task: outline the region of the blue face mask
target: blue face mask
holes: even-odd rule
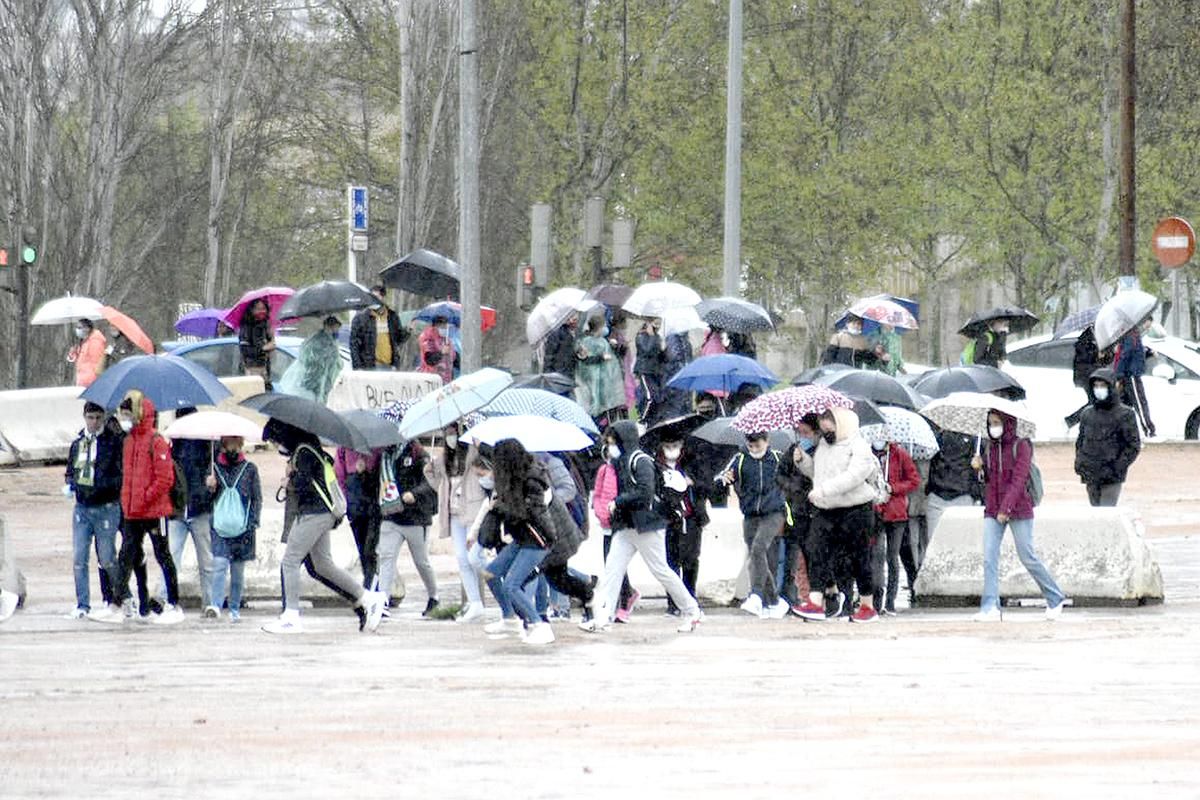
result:
[[[797,440],[797,444],[807,453],[811,453],[815,448],[815,444],[814,440],[808,437],[799,437]]]

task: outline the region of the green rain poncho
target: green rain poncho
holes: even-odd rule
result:
[[[322,329],[305,340],[300,349],[299,357],[287,370],[275,389],[280,392],[308,398],[324,404],[342,369],[342,365],[337,343],[334,337]]]
[[[608,341],[604,337],[588,334],[577,339],[575,345],[576,356],[579,360],[576,368],[577,394],[578,401],[592,417],[598,417],[611,409],[622,406],[625,402],[624,379],[621,363],[616,357]]]
[[[881,345],[883,349],[891,358],[886,362],[880,359],[877,368],[887,374],[894,376],[904,369],[902,350],[901,335],[895,331],[887,331],[881,328],[874,336],[874,344]]]

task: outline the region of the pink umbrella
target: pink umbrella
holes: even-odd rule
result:
[[[855,403],[852,399],[841,393],[823,386],[805,385],[768,393],[753,400],[741,409],[731,425],[734,429],[744,433],[793,429],[807,414],[820,414],[832,407],[852,409]]]
[[[886,324],[898,329],[913,330],[918,329],[918,323],[912,313],[901,305],[885,298],[873,297],[860,300],[850,307],[848,313],[855,316],[881,324]]]
[[[271,329],[278,328],[280,321],[279,312],[284,302],[296,292],[292,289],[287,287],[263,287],[245,293],[229,310],[222,319],[232,328],[238,329],[246,309],[255,301],[261,299],[265,301],[269,308]]]

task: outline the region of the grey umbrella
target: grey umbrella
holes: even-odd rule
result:
[[[433,251],[422,249],[417,249],[394,262],[379,273],[382,282],[386,287],[404,290],[418,295],[458,300],[460,291],[459,267],[454,261]]]
[[[327,441],[362,452],[369,452],[372,448],[368,445],[366,437],[359,428],[325,406],[306,398],[274,392],[255,394],[239,404],[274,419],[315,435]]]
[[[362,434],[366,445],[371,449],[383,448],[404,443],[404,437],[400,435],[397,424],[385,419],[373,411],[365,409],[354,409],[337,413]]]
[[[702,301],[695,307],[701,319],[713,327],[739,333],[774,330],[774,324],[769,313],[760,305],[734,297],[720,297]]]
[[[378,305],[379,299],[362,287],[349,281],[327,280],[302,288],[286,300],[280,310],[279,317],[283,319],[311,316],[321,316],[349,310],[359,310]]]

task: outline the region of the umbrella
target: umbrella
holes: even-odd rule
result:
[[[678,371],[667,383],[667,387],[696,392],[718,390],[730,393],[735,391],[743,384],[748,383],[764,387],[771,386],[779,382],[778,377],[768,369],[753,359],[731,354],[700,356]]]
[[[599,434],[599,430],[594,421],[582,407],[572,399],[539,389],[525,388],[508,388],[480,410],[486,416],[499,416],[526,415],[554,419],[572,424],[589,433]]]
[[[471,428],[462,435],[463,442],[484,444],[492,446],[505,439],[516,439],[528,452],[558,452],[575,451],[592,447],[593,440],[577,426],[564,421],[529,415],[493,416]]]
[[[916,391],[893,377],[881,372],[855,369],[829,372],[812,383],[828,386],[843,393],[868,399],[876,403],[915,409],[924,405],[927,400]]]
[[[740,447],[746,443],[745,434],[735,426],[735,417],[720,417],[706,423],[692,432],[691,436],[713,444]],[[768,439],[770,447],[781,450],[786,448],[794,442],[794,435],[790,429],[768,430]]]
[[[736,297],[719,297],[702,301],[697,307],[698,315],[710,326],[734,332],[743,333],[773,330],[775,326],[769,313],[760,305]]]
[[[676,334],[685,334],[693,330],[705,330],[706,324],[700,317],[694,307],[686,306],[677,308],[668,309],[662,313],[662,333],[664,337]]]
[[[1130,290],[1118,293],[1104,303],[1098,312],[1095,320],[1094,329],[1097,346],[1101,351],[1118,342],[1121,337],[1133,329],[1152,313],[1158,301],[1154,296],[1142,291]]]
[[[792,384],[797,386],[815,383],[821,378],[842,372],[854,370],[856,368],[850,365],[836,362],[828,364],[821,365],[804,370],[793,379]]]
[[[512,375],[499,369],[485,367],[475,372],[461,376],[424,397],[409,409],[400,424],[400,433],[409,439],[443,428],[466,414],[483,408],[512,383]]]
[[[660,317],[667,309],[698,305],[702,298],[693,290],[685,285],[669,281],[660,281],[641,285],[634,291],[621,307],[629,313],[645,317]]]
[[[859,433],[869,440],[878,432],[887,440],[904,446],[911,456],[916,459],[930,459],[939,452],[940,448],[935,435],[927,420],[915,412],[902,408],[886,406],[878,408],[884,419],[884,424],[863,425]]]
[[[235,330],[239,328],[246,309],[254,302],[261,299],[267,303],[269,310],[270,327],[275,330],[279,325],[281,307],[294,293],[293,289],[286,287],[263,287],[246,292],[229,310],[222,319],[228,325]]]
[[[163,431],[163,435],[172,439],[189,439],[214,441],[226,436],[240,436],[249,443],[257,443],[261,441],[262,427],[246,418],[230,412],[214,410],[203,410],[178,418],[167,428]]]
[[[1039,318],[1027,310],[1019,307],[1005,306],[999,306],[973,315],[963,327],[959,329],[959,333],[964,336],[973,337],[982,332],[989,322],[1002,319],[1009,321],[1010,332],[1017,333],[1029,330],[1038,323]]]
[[[1021,384],[1008,373],[988,365],[968,365],[957,367],[949,367],[926,372],[914,380],[911,385],[916,391],[928,397],[935,398],[944,397],[954,392],[978,392],[982,393],[1001,392],[1012,399],[1024,399],[1025,391]]]
[[[154,354],[154,346],[152,341],[135,320],[110,306],[101,306],[103,317],[136,346],[148,354]]]
[[[885,294],[879,294],[863,300],[885,300],[898,305],[905,309],[919,324],[920,312],[920,304],[916,301],[906,298]],[[879,329],[879,323],[869,318],[863,318],[863,333],[870,335]],[[851,310],[846,310],[835,322],[834,327],[839,330],[843,329],[852,314]],[[903,334],[906,329],[900,328],[896,331]]]
[[[660,441],[670,441],[681,440],[693,434],[695,430],[707,423],[709,419],[698,414],[690,414],[662,421],[651,427],[640,437],[640,441],[644,448],[651,452],[655,449]]]
[[[105,371],[79,397],[94,402],[110,410],[115,409],[129,390],[140,390],[161,412],[190,406],[215,405],[232,394],[208,369],[188,360],[174,355],[147,355],[127,358]]]
[[[1101,307],[1099,304],[1070,314],[1061,321],[1055,328],[1052,338],[1058,339],[1077,331],[1081,331],[1094,324],[1097,315]]]
[[[573,313],[589,311],[597,307],[598,303],[587,298],[582,289],[566,287],[554,291],[542,298],[529,313],[526,324],[527,339],[531,346],[535,346],[551,332],[565,322]]]
[[[620,308],[634,291],[632,287],[616,284],[601,284],[591,288],[588,292],[587,297],[609,307]]]
[[[458,300],[460,293],[459,266],[452,260],[435,252],[424,249],[417,249],[394,262],[379,273],[382,282],[386,287],[399,289],[423,296],[441,297]]]
[[[327,280],[301,288],[285,301],[279,311],[279,319],[290,319],[309,316],[322,316],[344,311],[366,309],[379,304],[379,299],[360,285],[348,281],[338,280]]]
[[[452,326],[461,327],[462,305],[456,302],[448,301],[440,301],[428,305],[418,311],[414,319],[432,323],[436,317],[444,317]],[[481,319],[481,328],[484,332],[496,326],[496,309],[482,305],[480,309]]]
[[[889,325],[899,330],[914,330],[918,328],[918,323],[915,317],[906,307],[883,296],[876,296],[858,300],[849,308],[840,321],[852,316],[865,320],[869,320],[877,325]]]
[[[34,314],[29,322],[33,325],[49,325],[68,324],[81,319],[96,320],[103,318],[102,305],[99,301],[87,297],[68,295],[45,302]]]
[[[323,405],[303,397],[272,392],[253,395],[239,404],[269,417],[315,435],[328,442],[365,453],[371,450],[362,431],[342,416]]]
[[[994,409],[1017,419],[1017,436],[1023,438],[1033,438],[1037,429],[1030,412],[1023,401],[1014,401],[992,395],[967,392],[957,392],[932,401],[922,409],[920,413],[942,429],[979,437],[987,437],[987,412]]]
[[[881,425],[886,421],[882,414],[881,407],[877,406],[874,402],[868,399],[851,395],[846,395],[853,403],[852,410],[858,418],[860,425]]]
[[[351,426],[355,428],[361,433],[368,448],[372,450],[401,444],[405,438],[400,435],[397,424],[384,418],[371,410],[363,409],[353,409],[348,411],[336,412]]]
[[[229,309],[203,308],[183,314],[176,322],[173,328],[181,335],[198,337],[204,339],[216,337],[218,325],[227,313]]]
[[[747,433],[762,430],[792,430],[808,414],[820,414],[832,407],[854,408],[854,400],[841,393],[824,386],[809,385],[789,388],[765,394],[747,403],[736,416],[734,425],[739,430]]]
[[[513,388],[531,388],[545,390],[558,395],[567,395],[575,389],[576,383],[573,377],[557,372],[549,372],[514,376]]]

